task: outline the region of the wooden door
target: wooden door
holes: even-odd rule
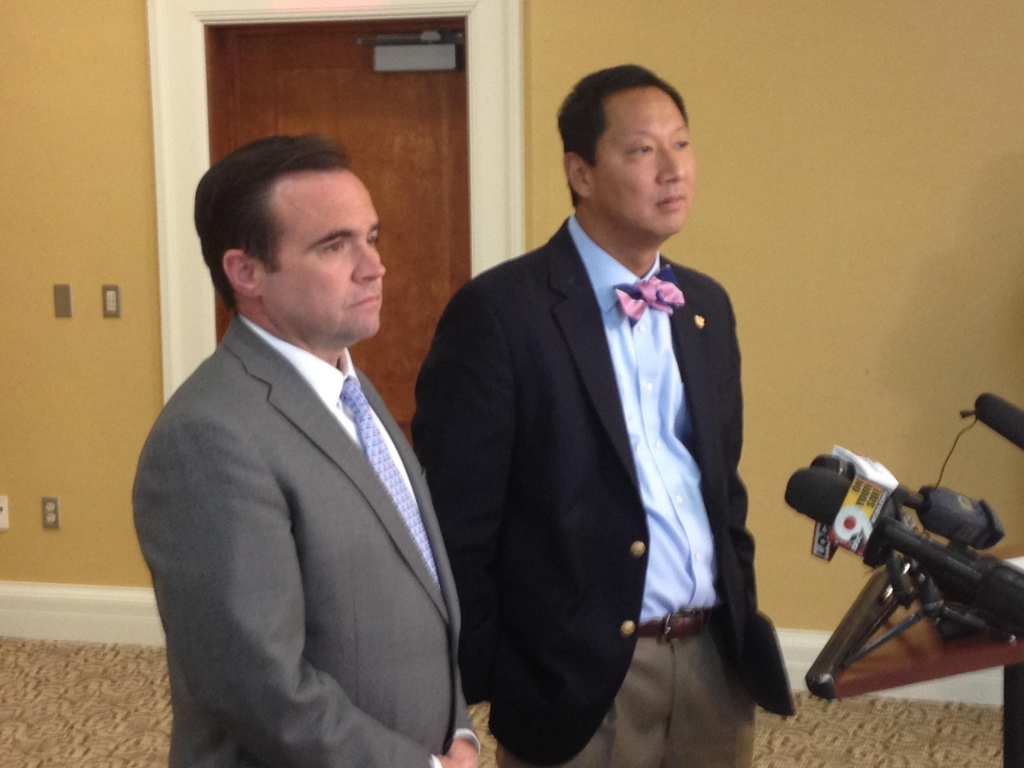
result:
[[[465,69],[434,72],[373,73],[373,48],[355,41],[383,34],[441,29],[464,31],[463,18],[305,24],[208,26],[207,47],[211,157],[214,161],[254,139],[276,134],[320,133],[336,138],[348,147],[353,170],[369,188],[382,223],[380,250],[387,270],[380,333],[352,347],[355,364],[369,376],[407,435],[414,408],[414,383],[439,318],[452,293],[470,277],[470,253],[467,103]],[[218,341],[231,317],[218,302]]]

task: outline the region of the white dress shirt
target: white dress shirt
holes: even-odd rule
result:
[[[353,441],[362,448],[353,415],[349,409],[340,402],[340,395],[346,378],[354,378],[358,381],[349,351],[343,350],[340,360],[340,370],[313,354],[275,336],[243,316],[238,315],[249,328],[284,357],[311,387]],[[371,409],[372,416],[393,461],[411,495],[415,498],[406,469],[393,442],[377,416]]]

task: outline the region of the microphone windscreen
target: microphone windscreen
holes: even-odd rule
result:
[[[1005,400],[991,393],[985,393],[978,397],[975,404],[975,410],[978,420],[1024,451],[1024,411]]]
[[[798,512],[819,522],[830,525],[834,523],[836,517],[842,506],[852,481],[831,469],[819,466],[813,466],[795,472],[787,484],[785,495],[785,502]]]

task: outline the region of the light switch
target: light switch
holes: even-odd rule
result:
[[[73,315],[71,284],[54,284],[54,294],[55,316],[59,318],[71,318]]]
[[[119,318],[121,315],[121,310],[120,289],[119,285],[102,285],[103,311],[103,317],[108,318]]]

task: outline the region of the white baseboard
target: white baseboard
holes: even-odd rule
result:
[[[894,698],[992,705],[1001,705],[1003,698],[1002,667],[995,667],[975,672],[887,690],[877,695]],[[780,629],[778,634],[791,685],[794,691],[806,691],[805,677],[813,662],[824,647],[831,634],[830,632]]]
[[[164,645],[164,637],[152,588],[106,587],[22,582],[0,582],[0,637],[141,645]]]
[[[0,637],[160,646],[165,643],[152,588],[103,587],[15,582],[0,582]],[[888,690],[883,695],[896,698],[929,700],[998,705],[1002,703],[1002,668],[993,668],[969,674]],[[780,629],[778,634],[793,691],[806,691],[805,675],[830,636],[828,632]]]

